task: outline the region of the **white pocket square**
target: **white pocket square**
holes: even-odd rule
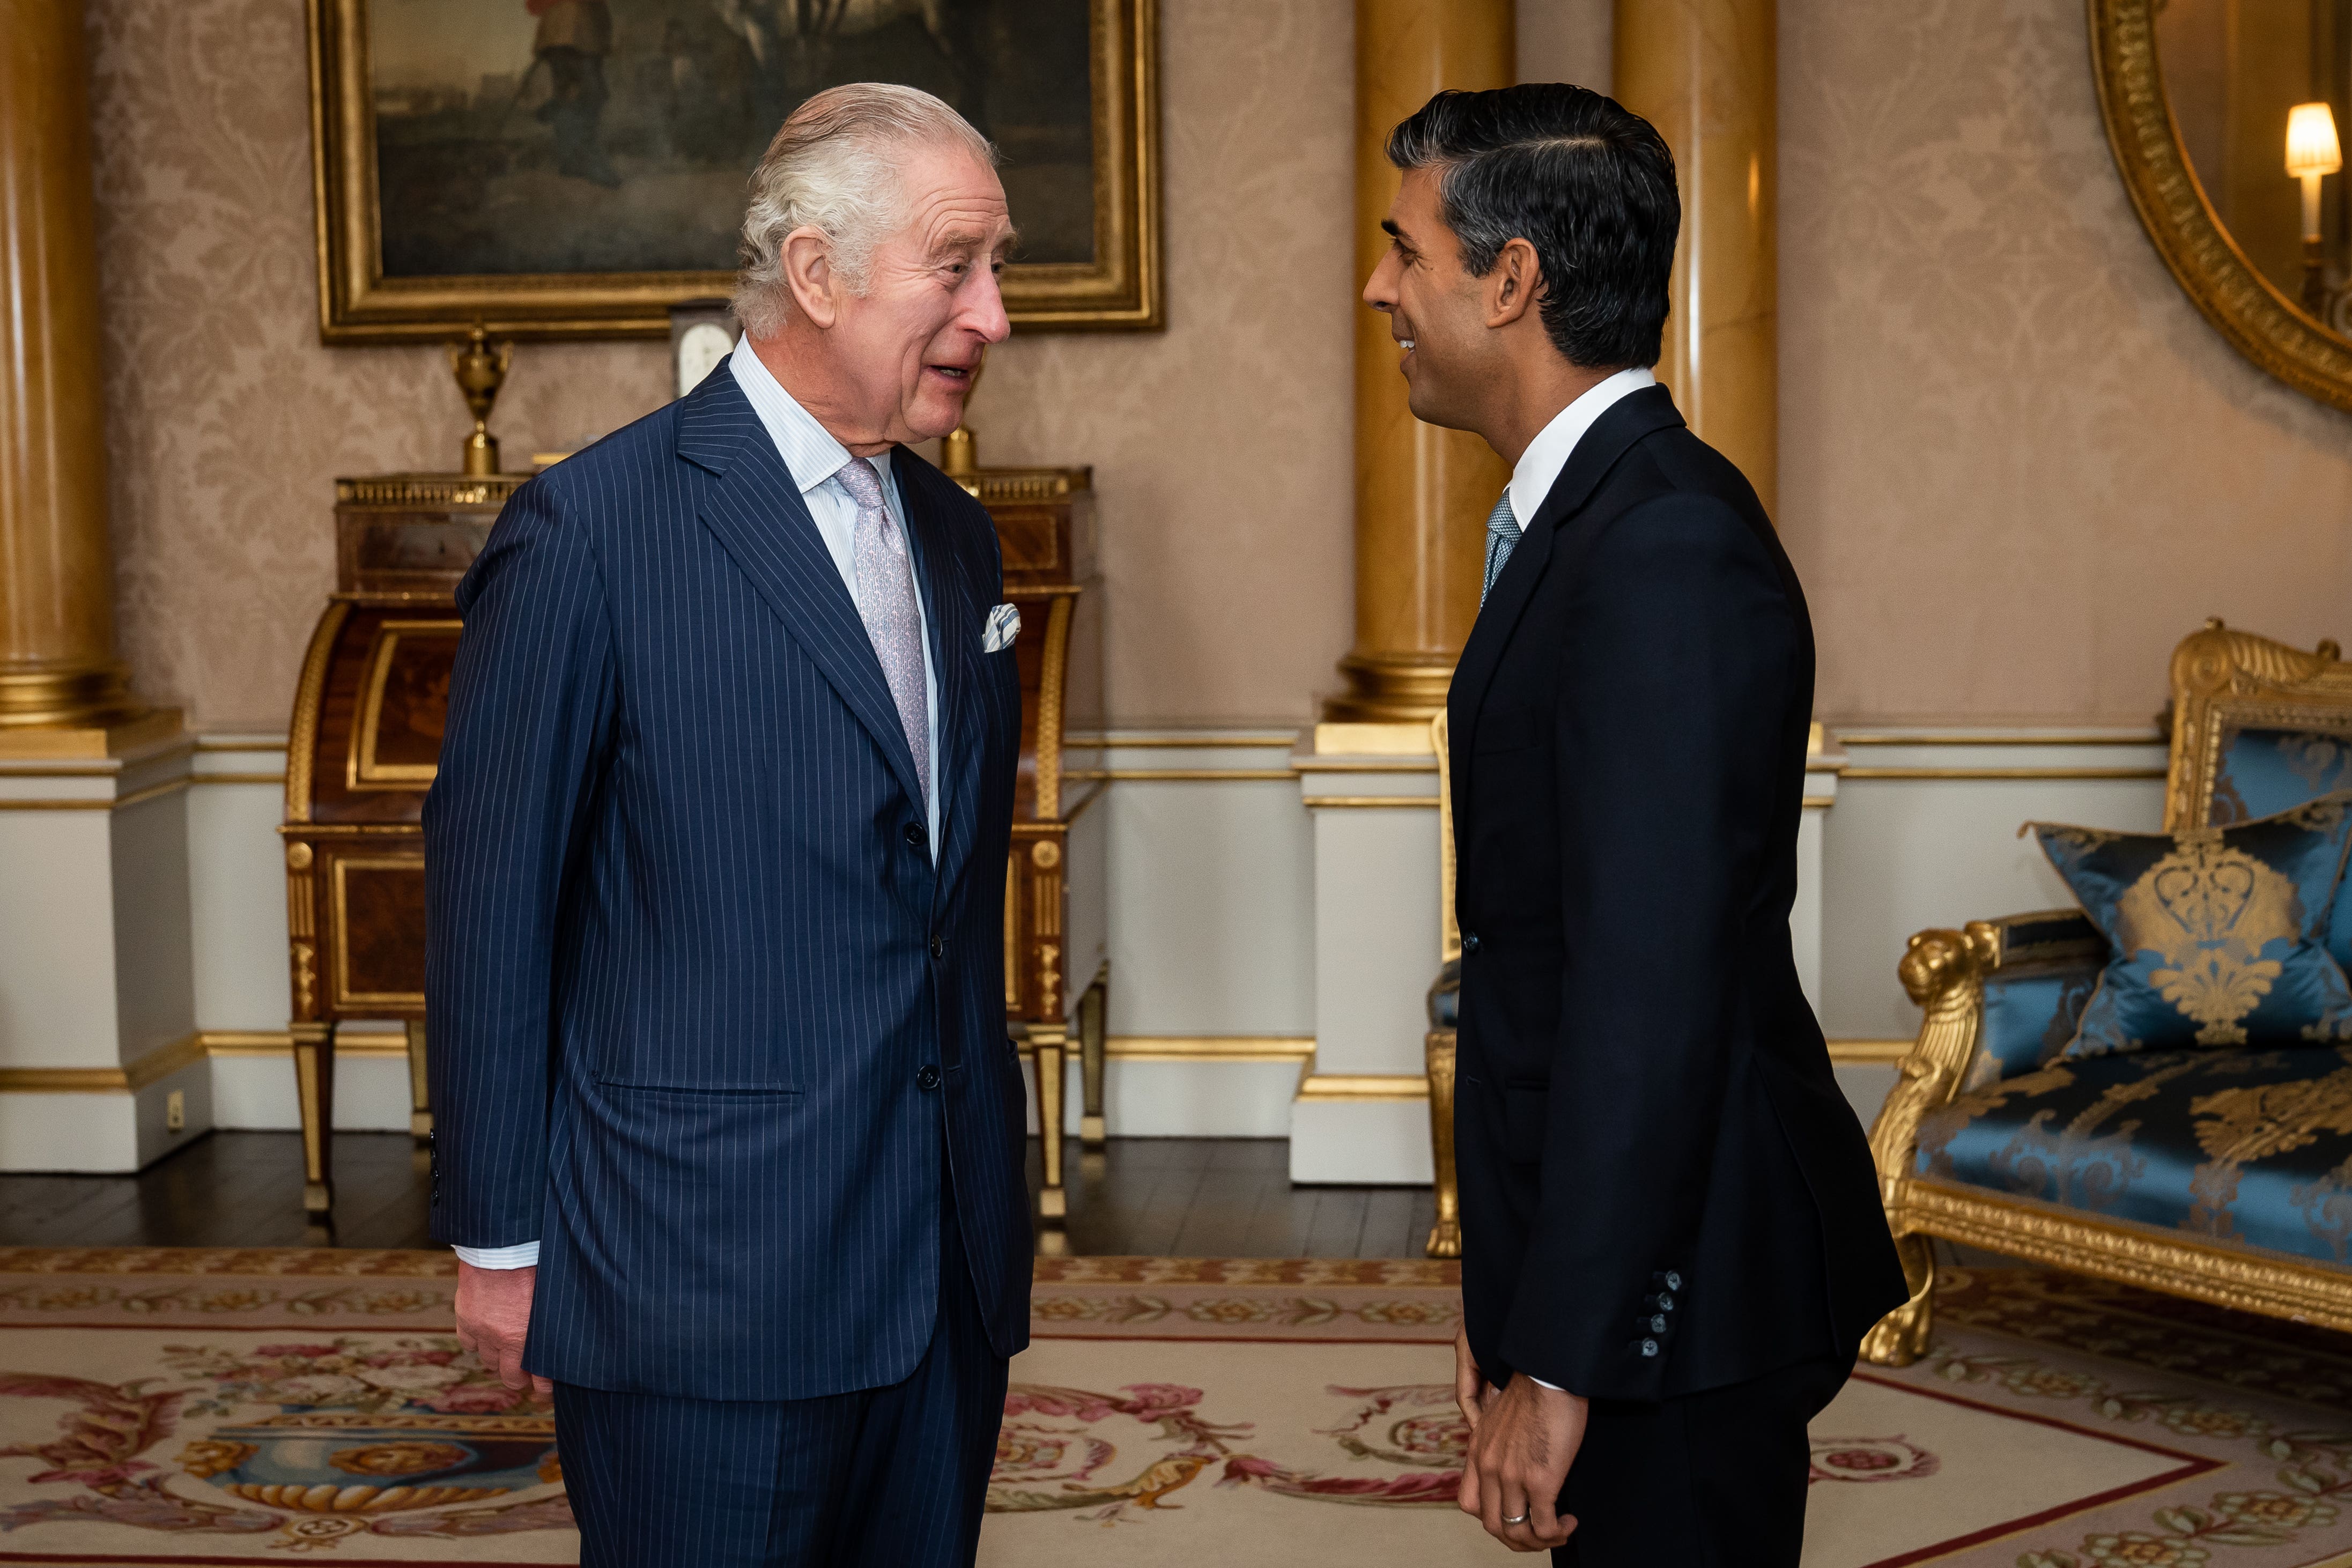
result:
[[[989,614],[983,634],[983,653],[993,653],[1012,647],[1021,629],[1021,616],[1017,606],[1008,602],[994,606]]]

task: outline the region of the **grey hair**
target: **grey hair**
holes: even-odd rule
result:
[[[786,120],[750,178],[750,201],[740,240],[740,265],[732,304],[744,329],[756,339],[774,334],[786,319],[790,297],[782,260],[783,241],[797,229],[813,226],[831,241],[831,263],[854,292],[864,292],[874,249],[902,220],[904,196],[896,153],[912,143],[946,143],[965,148],[992,169],[997,163],[997,149],[950,106],[929,93],[898,84],[866,82],[834,87],[806,99]]]

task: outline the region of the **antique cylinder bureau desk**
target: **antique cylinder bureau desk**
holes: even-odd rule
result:
[[[398,1020],[406,1029],[415,1138],[432,1133],[425,1073],[423,802],[436,773],[460,624],[452,595],[506,500],[530,476],[394,474],[336,481],[337,583],[308,646],[289,726],[283,849],[288,883],[292,1041],[301,1118],[305,1210],[322,1218],[331,1214],[334,1048],[339,1027],[352,1020]],[[1006,594],[1024,617],[1015,650],[1024,690],[1022,751],[1004,908],[1007,1027],[1038,1066],[1038,1121],[1045,1135],[1040,1215],[1051,1223],[1066,1213],[1061,1139],[1066,1062],[1072,1039],[1083,1041],[1084,1134],[1100,1142],[1105,962],[1104,815],[1094,806],[1102,784],[1068,784],[1067,771],[1100,772],[1091,752],[1073,753],[1066,742],[1073,713],[1100,728],[1099,596],[1094,586],[1095,509],[1088,469],[977,470],[968,434],[947,452],[960,483],[989,507],[1003,545]]]

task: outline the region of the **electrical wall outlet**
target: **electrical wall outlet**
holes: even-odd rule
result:
[[[169,1092],[166,1100],[165,1117],[166,1131],[174,1133],[184,1131],[186,1124],[185,1091],[175,1089]]]

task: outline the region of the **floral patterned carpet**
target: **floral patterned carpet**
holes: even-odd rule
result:
[[[449,1337],[450,1261],[436,1253],[0,1250],[0,1563],[571,1563],[577,1554],[546,1407],[488,1379]],[[1456,1288],[1452,1266],[1423,1261],[1039,1259],[1034,1348],[1015,1363],[981,1561],[1003,1568],[1253,1562],[1496,1565],[1508,1558],[1453,1508],[1463,1432],[1449,1393]],[[1816,1424],[1807,1568],[1887,1568],[1928,1562],[1976,1568],[2352,1568],[2352,1342],[2036,1269],[1951,1272],[1931,1355],[1903,1370],[1865,1369]]]

